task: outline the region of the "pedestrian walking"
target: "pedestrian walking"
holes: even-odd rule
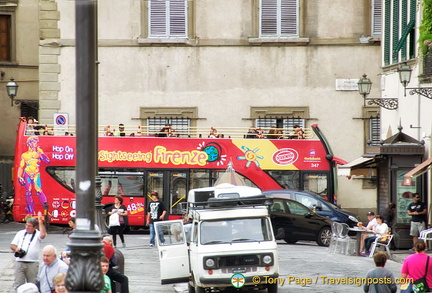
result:
[[[374,261],[376,268],[368,271],[366,278],[366,283],[364,286],[364,292],[369,293],[390,293],[397,292],[397,288],[394,277],[393,273],[389,270],[385,268],[385,265],[387,260],[387,256],[385,252],[380,251],[374,255]]]
[[[150,232],[150,247],[153,247],[155,244],[155,231],[154,222],[159,221],[163,221],[166,214],[166,209],[163,203],[159,200],[159,196],[157,192],[153,191],[151,194],[152,201],[149,205],[147,217],[146,225],[149,226]],[[160,238],[161,242],[163,242],[163,238],[161,238],[162,236]]]
[[[126,247],[125,241],[124,238],[124,231],[126,219],[127,214],[128,214],[126,206],[123,205],[123,197],[120,195],[116,195],[114,200],[114,204],[112,208],[108,213],[110,216],[110,234],[112,234],[114,247],[116,247],[116,242],[117,234],[118,234],[122,243],[122,247]],[[113,221],[115,217],[116,221]]]

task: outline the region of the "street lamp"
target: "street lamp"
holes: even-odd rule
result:
[[[407,88],[408,83],[410,82],[412,70],[410,66],[405,63],[401,65],[400,65],[398,69],[399,77],[401,83],[404,87],[404,96],[406,96],[406,91],[408,88],[410,95],[418,94],[426,97],[430,99],[432,99],[432,87]]]
[[[16,82],[15,83],[13,76],[8,83],[6,85],[7,92],[11,100],[11,106],[13,106],[13,101],[17,94],[18,86]]]
[[[397,98],[367,98],[367,95],[369,95],[371,90],[372,83],[365,73],[364,75],[363,73],[362,78],[359,79],[358,84],[358,88],[360,95],[362,95],[364,100],[364,104],[366,107],[366,100],[368,103],[368,105],[374,105],[374,104],[389,110],[394,110],[398,108],[398,102]]]

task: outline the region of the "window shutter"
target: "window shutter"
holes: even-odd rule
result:
[[[382,31],[382,0],[373,0],[372,15],[372,36],[380,36]]]
[[[3,61],[11,61],[10,52],[10,28],[11,24],[10,15],[0,15],[0,60]]]
[[[381,136],[380,138],[381,131],[381,127],[380,118],[379,116],[377,117],[371,117],[370,122],[370,139],[371,145],[380,145]]]
[[[183,0],[171,0],[170,3],[170,30],[169,35],[172,36],[181,37],[185,37],[187,36],[186,27],[186,19],[187,1]]]
[[[277,37],[277,21],[278,9],[277,4],[278,0],[261,0],[261,35],[269,37],[270,36]]]
[[[384,19],[385,23],[384,28],[385,29],[384,36],[384,65],[389,65],[390,63],[390,40],[391,34],[390,36],[391,28],[391,19],[390,15],[391,9],[391,4],[390,0],[385,0],[385,12]]]
[[[398,43],[399,37],[399,1],[401,0],[393,0],[393,11],[392,15],[393,17],[393,21],[392,44],[392,48],[396,48]],[[397,63],[399,58],[399,56],[398,52],[393,51],[392,59],[392,63]]]
[[[165,0],[149,0],[150,7],[149,12],[150,23],[149,27],[150,31],[149,36],[152,37],[167,37],[167,9]]]
[[[281,35],[284,36],[297,36],[298,34],[297,27],[298,29],[298,14],[297,9],[298,5],[297,0],[281,0]]]

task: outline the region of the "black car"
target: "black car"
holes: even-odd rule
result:
[[[262,192],[266,195],[273,197],[291,199],[301,203],[307,207],[313,210],[318,214],[326,217],[334,221],[348,224],[349,227],[355,227],[359,221],[357,215],[353,213],[346,210],[340,208],[324,199],[317,194],[312,193],[310,192],[282,189],[278,190],[273,190]]]
[[[288,243],[293,244],[300,240],[316,241],[321,246],[329,246],[332,233],[331,228],[332,221],[325,217],[319,215],[302,204],[296,201],[276,196],[268,195],[267,197],[272,198],[272,203],[269,207],[269,211],[272,224],[276,239],[283,239]]]

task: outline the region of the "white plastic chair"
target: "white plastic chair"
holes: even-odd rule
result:
[[[334,222],[335,224],[335,228],[334,228],[336,236],[334,240],[334,247],[330,249],[330,252],[336,254],[351,255],[355,255],[356,253],[356,240],[353,239],[348,236],[349,227],[347,224]]]
[[[420,232],[419,240],[420,239],[422,239],[426,241],[428,240],[432,240],[432,228],[431,228],[424,230]]]
[[[392,234],[388,235],[386,235],[378,236],[374,241],[371,246],[369,257],[373,257],[374,254],[376,249],[382,247],[384,247],[388,256],[390,260],[392,256],[390,250],[390,244],[392,240],[394,235]]]
[[[339,237],[340,233],[338,230],[338,227],[337,222],[332,222],[331,231],[332,229],[332,236],[330,242],[329,249],[329,253],[334,254],[336,250],[336,246],[337,238]]]

